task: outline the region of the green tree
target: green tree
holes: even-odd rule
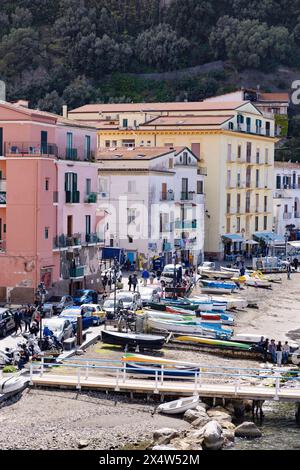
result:
[[[61,98],[56,90],[54,90],[51,92],[46,94],[43,98],[38,101],[38,108],[41,110],[51,112],[57,114],[61,114],[62,108],[62,107],[64,103],[63,99]]]
[[[16,11],[11,15],[11,19],[12,27],[17,29],[18,28],[27,28],[31,26],[33,18],[30,10],[25,8],[18,7],[14,10]]]
[[[135,45],[135,52],[140,63],[162,70],[170,70],[185,64],[184,58],[189,49],[189,41],[182,37],[178,37],[175,31],[167,24],[160,24],[159,26],[146,30],[137,37]]]
[[[95,91],[93,87],[89,81],[83,76],[79,76],[71,82],[66,88],[63,94],[63,101],[72,109],[83,105],[92,101],[95,97]]]

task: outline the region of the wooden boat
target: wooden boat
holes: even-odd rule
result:
[[[2,400],[7,398],[18,393],[19,393],[26,388],[29,383],[29,378],[25,377],[21,375],[15,375],[7,378],[4,378],[0,380],[0,399]]]
[[[150,375],[156,375],[156,371],[158,375],[163,375],[175,377],[190,376],[194,376],[199,370],[199,365],[194,363],[184,362],[157,357],[141,355],[137,354],[130,354],[126,353],[120,360],[125,364],[127,369],[132,369],[132,372]]]
[[[231,293],[237,290],[237,285],[233,282],[221,282],[205,280],[201,280],[200,282],[202,285],[202,292],[209,292],[213,293],[226,294]]]
[[[194,397],[190,397],[180,398],[176,400],[166,403],[164,403],[158,406],[157,411],[161,413],[168,414],[181,414],[185,412],[190,409],[194,409],[198,406],[199,402],[199,396],[192,396]]]
[[[167,300],[168,299],[164,299],[164,302],[149,302],[149,307],[155,310],[167,311],[167,307],[181,308],[185,310],[193,311],[198,310],[198,305],[189,303],[186,302],[181,304],[179,303],[174,304],[170,304]]]
[[[260,279],[259,277],[251,276],[246,276],[248,275],[244,276],[246,285],[249,286],[257,288],[264,288],[271,289],[272,287],[272,283],[264,279]]]
[[[196,334],[203,336],[216,337],[220,337],[220,336],[228,338],[233,334],[232,330],[225,329],[218,325],[213,325],[212,323],[188,322],[180,321],[182,322],[168,321],[158,319],[148,318],[147,321],[147,326],[151,329],[163,331],[184,333],[189,334]]]
[[[147,349],[161,349],[163,346],[165,341],[165,337],[163,336],[145,334],[125,333],[103,330],[101,333],[103,343],[123,346],[134,347],[134,348],[138,346]]]
[[[215,322],[226,325],[233,325],[234,321],[233,317],[223,313],[215,312],[217,313],[209,312],[198,312],[198,315],[185,315],[173,314],[164,312],[148,310],[143,313],[151,318],[156,318],[164,320],[183,321],[190,321],[210,323],[212,322],[215,323]]]
[[[197,344],[205,346],[240,350],[249,351],[251,350],[251,345],[242,342],[229,340],[222,340],[210,338],[195,336],[185,335],[183,336],[176,336],[175,340],[186,343]]]
[[[217,279],[229,279],[232,277],[232,273],[231,272],[221,271],[206,269],[201,269],[200,267],[199,271],[199,275],[200,274],[202,278]]]

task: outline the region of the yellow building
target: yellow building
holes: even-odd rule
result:
[[[251,102],[244,101],[234,102],[202,101],[204,102],[164,103],[139,103],[86,105],[70,112],[68,117],[76,119],[96,122],[99,128],[98,137],[98,147],[104,148],[146,146],[164,146],[168,147],[187,146],[200,158],[199,165],[207,169],[206,190],[205,249],[206,255],[220,258],[245,248],[244,240],[252,239],[253,232],[272,232],[272,200],[274,157],[274,119],[265,117]]]

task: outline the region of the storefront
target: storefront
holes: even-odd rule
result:
[[[241,235],[237,234],[226,234],[222,236],[222,240],[224,247],[224,256],[225,260],[231,260],[237,255],[243,254],[243,247],[244,239]]]

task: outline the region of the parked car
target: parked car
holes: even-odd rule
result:
[[[5,308],[0,308],[0,335],[1,337],[5,337],[9,331],[15,329],[14,313],[12,310]]]
[[[82,325],[83,329],[86,329],[96,324],[100,324],[100,320],[99,317],[95,316],[92,311],[82,309],[81,306],[73,306],[75,307],[70,307],[62,311],[58,318],[62,318],[67,319],[72,323],[74,331],[76,331],[77,327],[77,318],[81,316],[82,318]]]
[[[94,319],[94,323],[95,325],[99,325],[99,320],[100,322],[100,323],[104,323],[106,317],[102,307],[98,304],[82,304],[81,307],[82,310],[91,312],[95,318]]]
[[[136,310],[143,307],[142,306],[141,296],[139,292],[121,291],[116,292],[116,297],[118,300],[122,300],[123,305],[123,309]],[[114,293],[111,293],[109,299],[114,299]]]
[[[80,305],[89,303],[93,303],[97,304],[98,302],[98,295],[96,291],[92,290],[85,289],[81,289],[81,290],[76,291],[74,297],[73,296],[74,304],[75,305]]]
[[[107,319],[113,319],[114,317],[114,306],[115,304],[114,299],[106,299],[102,307],[102,309],[105,313]],[[123,302],[122,300],[117,298],[116,301],[116,312],[120,312],[119,311],[124,308]]]
[[[139,292],[141,296],[142,305],[145,306],[149,303],[152,302],[159,301],[163,293],[161,287],[157,286],[149,286],[145,287],[140,287]]]
[[[74,302],[72,297],[68,295],[64,295],[66,296],[53,296],[48,299],[44,304],[43,307],[43,312],[45,317],[50,316],[50,317],[55,314],[60,314],[63,309],[68,307],[74,305]]]
[[[176,264],[176,266],[173,265],[175,264],[168,264],[167,266],[166,264],[161,275],[160,281],[162,286],[173,287],[174,281],[174,273],[177,277],[178,270],[181,268],[182,270],[182,268],[181,264]]]
[[[65,318],[61,318],[55,317],[57,318],[48,318],[43,320],[42,324],[43,328],[46,326],[49,328],[60,342],[63,343],[64,340],[69,338],[73,336],[74,332],[74,329],[72,324],[70,320]]]

